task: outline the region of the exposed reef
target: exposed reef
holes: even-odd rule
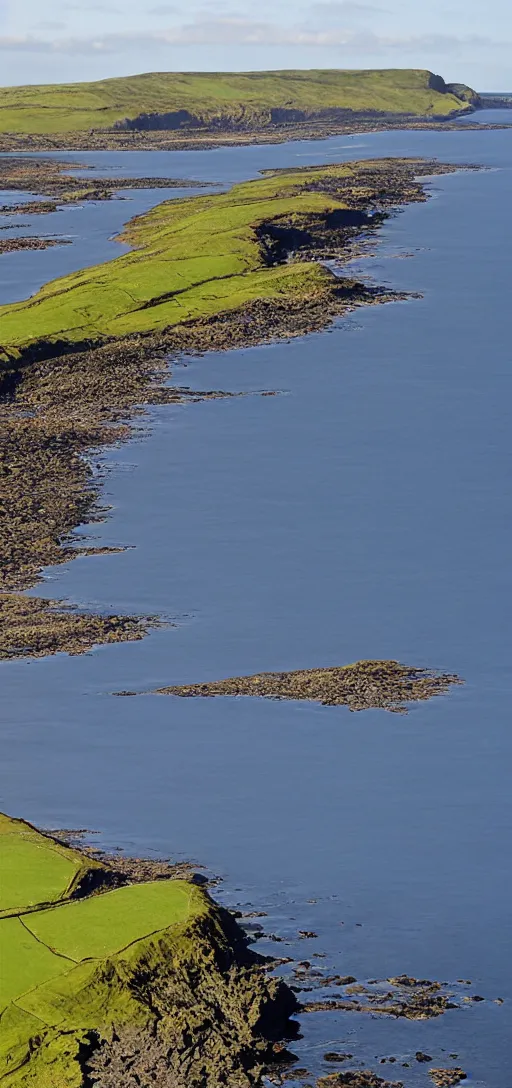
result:
[[[317,1088],[403,1088],[402,1082],[390,1082],[385,1080],[370,1070],[357,1070],[340,1073],[333,1073],[319,1079],[317,1083]]]
[[[10,253],[25,250],[39,251],[58,246],[71,244],[71,240],[67,238],[28,236],[18,236],[11,238],[0,238],[0,254]]]
[[[170,859],[154,857],[140,857],[127,854],[119,850],[111,852],[93,845],[88,841],[95,833],[82,829],[42,829],[42,833],[50,837],[61,845],[73,848],[84,860],[90,860],[104,869],[115,872],[117,881],[122,884],[145,883],[165,879],[187,879],[205,886],[208,882],[207,878],[197,872],[198,866],[186,861],[177,862]]]
[[[43,657],[60,652],[66,652],[72,655],[88,652],[94,645],[139,640],[147,633],[148,629],[159,625],[155,618],[97,614],[84,612],[72,607],[67,607],[61,602],[14,593],[0,593],[0,660]]]
[[[344,991],[319,1000],[307,1000],[302,1007],[305,1012],[336,1011],[374,1014],[408,1020],[420,1020],[435,1019],[450,1010],[460,1008],[464,998],[462,993],[438,982],[429,980],[419,980],[405,976],[385,980],[351,984],[340,988]],[[294,987],[297,993],[301,988]]]
[[[156,188],[166,189],[196,187],[202,187],[205,183],[158,177],[136,177],[112,176],[102,177],[96,168],[91,168],[82,163],[65,162],[54,159],[5,157],[0,159],[0,190],[25,193],[36,193],[45,198],[0,205],[0,215],[37,214],[46,214],[54,212],[61,206],[89,201],[102,201],[109,200],[122,190]],[[85,176],[75,177],[69,172],[78,170],[85,171]]]
[[[457,1068],[442,1069],[438,1068],[429,1070],[429,1075],[437,1088],[452,1088],[467,1079],[467,1075],[462,1069]]]
[[[3,483],[0,505],[0,546],[3,554],[0,575],[0,658],[39,657],[59,652],[84,653],[97,644],[138,640],[159,623],[155,618],[94,614],[65,606],[62,602],[26,596],[16,591],[35,586],[45,566],[64,563],[82,556],[115,554],[123,548],[101,548],[76,540],[72,534],[78,525],[103,519],[107,512],[98,501],[104,477],[88,456],[95,448],[115,445],[127,439],[132,430],[125,420],[137,418],[146,403],[180,403],[225,395],[217,391],[193,392],[164,384],[169,374],[163,357],[141,358],[133,344],[120,351],[108,349],[65,357],[28,368],[0,407],[0,479]]]
[[[352,136],[383,131],[445,131],[460,132],[461,125],[456,118],[449,120],[379,115],[367,116],[356,114],[336,122],[313,120],[296,123],[270,124],[249,130],[235,129],[202,130],[192,126],[188,129],[164,130],[143,129],[137,130],[116,129],[65,133],[65,140],[60,134],[46,134],[0,133],[0,152],[18,154],[28,151],[42,153],[67,149],[79,153],[85,150],[139,151],[156,150],[210,150],[220,147],[261,146],[279,144],[297,140],[325,140],[333,136]],[[504,116],[503,124],[494,123],[484,124],[465,116],[464,131],[498,130],[508,126]]]
[[[403,665],[395,661],[362,661],[351,665],[276,673],[265,673],[191,685],[177,685],[157,689],[157,694],[185,697],[243,696],[315,701],[327,706],[346,706],[354,712],[377,707],[402,714],[406,712],[408,703],[422,701],[447,693],[454,684],[460,684],[461,680],[456,676]]]

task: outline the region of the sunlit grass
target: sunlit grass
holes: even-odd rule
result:
[[[206,195],[167,202],[131,222],[123,237],[136,248],[112,261],[47,283],[32,299],[0,308],[1,345],[5,349],[20,347],[36,340],[66,339],[71,342],[163,330],[192,319],[238,308],[255,299],[271,298],[312,291],[331,279],[331,273],[315,262],[300,262],[268,267],[257,234],[257,228],[266,221],[289,217],[321,216],[348,205],[334,193],[311,189],[314,182],[356,178],[360,164],[345,165],[274,174],[235,186],[229,193]]]

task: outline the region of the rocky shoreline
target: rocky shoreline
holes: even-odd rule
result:
[[[20,592],[37,584],[44,566],[65,563],[81,556],[115,553],[124,549],[97,548],[94,544],[80,546],[72,534],[80,525],[104,519],[108,511],[98,503],[104,479],[91,462],[91,454],[100,447],[116,445],[128,439],[144,405],[155,403],[180,403],[224,395],[216,391],[200,394],[164,384],[169,374],[164,358],[143,361],[134,347],[131,351],[86,353],[82,356],[69,356],[33,368],[8,392],[0,406],[0,477],[6,482],[1,507],[0,536],[3,558],[0,580],[0,658],[41,657],[60,652],[85,653],[98,644],[142,639],[151,627],[162,625],[156,617],[105,615],[84,612],[58,601],[26,596]]]
[[[367,1067],[363,1055],[332,1050],[323,1053],[324,1072],[317,1081],[289,1049],[301,1033],[296,1017],[334,1012],[415,1023],[435,1019],[485,999],[468,991],[469,980],[449,984],[402,975],[359,982],[352,976],[331,975],[308,962],[262,956],[252,948],[239,911],[229,911],[210,898],[205,877],[185,863],[108,854],[83,842],[92,832],[40,831],[29,823],[0,814],[0,860],[5,878],[0,889],[0,1015],[2,1022],[0,1081],[10,1088],[29,1088],[34,1084],[62,1088],[212,1088],[261,1088],[264,1083],[283,1085],[291,1081],[310,1088],[314,1078],[318,1088],[383,1088],[391,1083]],[[460,1066],[441,1067],[433,1054],[405,1050],[400,1057],[380,1058],[380,1064],[392,1064],[401,1071],[420,1064],[438,1088],[460,1084],[468,1076]],[[282,964],[291,965],[287,975],[276,977],[274,970]]]
[[[48,832],[36,841],[39,852],[48,842],[59,863],[75,855],[78,870],[59,901],[55,889],[40,890],[0,916],[11,934],[20,925],[24,942],[36,940],[41,959],[49,952],[81,971],[79,986],[48,977],[10,995],[1,1016],[0,1080],[8,1088],[30,1088],[34,1084],[63,1088],[248,1088],[299,1082],[310,1088],[403,1088],[412,1082],[444,1088],[466,1083],[468,1054],[445,1054],[436,1036],[437,1050],[418,1050],[417,1022],[464,1015],[454,1010],[485,1000],[460,979],[457,985],[406,976],[362,980],[333,974],[330,963],[320,983],[317,959],[293,965],[293,982],[271,978],[272,962],[254,953],[232,915],[212,900],[192,868],[139,858],[116,858],[73,842],[73,833]],[[0,659],[39,657],[58,652],[83,653],[98,643],[142,638],[158,618],[90,615],[55,602],[24,596],[21,591],[38,583],[44,565],[116,550],[76,546],[75,527],[109,515],[101,501],[104,477],[96,462],[102,447],[125,442],[144,421],[145,407],[230,396],[221,390],[192,391],[168,384],[173,357],[303,335],[360,305],[388,302],[400,296],[344,277],[294,300],[259,298],[245,306],[159,332],[74,345],[42,341],[6,358],[0,412],[1,473],[6,483],[0,540],[7,560],[0,602]],[[460,680],[454,676],[376,660],[345,667],[262,674],[160,689],[159,693],[181,697],[240,696],[313,700],[324,705],[403,712],[407,703],[445,694]],[[263,222],[257,238],[269,266],[293,261],[348,261],[362,240],[377,232],[384,213],[375,194],[359,219],[334,232],[325,221],[300,226],[292,216]],[[51,925],[51,915],[98,908],[95,924],[115,896],[169,887],[174,881],[190,899],[193,916],[163,926],[152,920],[99,956],[87,944],[95,926]],[[335,1022],[323,1055],[304,1049],[315,1073],[299,1068],[288,1048],[297,1030],[293,1016],[337,1015],[352,1018],[347,1037]],[[360,1018],[389,1022],[388,1042],[400,1056],[378,1058],[376,1045],[364,1055],[353,1046],[352,1024]],[[132,912],[134,900],[126,899],[108,933]],[[26,843],[41,833],[18,820]],[[299,924],[315,926],[314,918],[301,916]],[[81,954],[63,940],[80,941]],[[32,861],[22,874],[38,869]]]
[[[323,122],[306,121],[299,124],[268,125],[260,129],[211,130],[206,129],[180,130],[98,130],[52,134],[24,134],[8,133],[0,134],[0,152],[10,153],[56,151],[84,151],[209,150],[219,147],[278,144],[294,140],[321,140],[336,136],[348,136],[395,130],[440,131],[460,131],[460,125],[455,117],[446,120],[395,116],[368,117],[355,115],[344,120]],[[465,120],[464,129],[500,129],[507,124],[484,124]]]

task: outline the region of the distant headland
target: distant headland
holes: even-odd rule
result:
[[[482,107],[482,99],[471,87],[446,81],[428,70],[389,69],[379,70],[341,70],[335,69],[237,73],[150,73],[86,83],[23,86],[0,88],[0,150],[22,149],[157,146],[204,146],[205,142],[244,142],[259,138],[278,139],[295,131],[302,135],[339,132],[355,124],[393,126],[444,123]]]

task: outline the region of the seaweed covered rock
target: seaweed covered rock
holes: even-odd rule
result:
[[[370,1070],[357,1070],[331,1074],[320,1079],[317,1083],[317,1088],[403,1088],[402,1082],[389,1082],[378,1076]]]
[[[446,693],[452,685],[461,682],[456,676],[404,665],[394,661],[361,661],[350,665],[275,673],[265,673],[189,685],[177,685],[158,689],[158,694],[186,697],[245,696],[312,701],[328,705],[344,705],[354,711],[372,708],[381,708],[396,712],[406,712],[406,703],[427,700],[433,696]]]
[[[451,1088],[459,1084],[467,1078],[467,1074],[460,1068],[451,1068],[445,1069],[437,1068],[429,1070],[429,1075],[433,1081],[436,1088]]]

